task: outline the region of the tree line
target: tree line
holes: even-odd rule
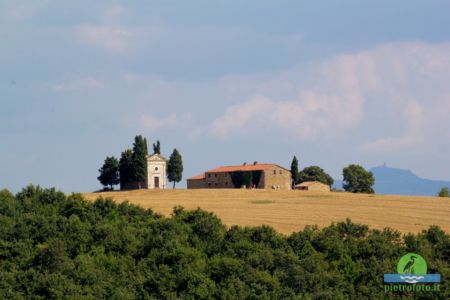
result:
[[[198,209],[189,211],[177,206],[170,217],[165,217],[150,210],[124,202],[119,204],[109,199],[99,198],[91,203],[78,194],[67,195],[54,189],[45,189],[30,185],[14,195],[5,189],[0,192],[0,299],[382,299],[387,297],[383,287],[383,273],[396,273],[397,260],[407,253],[414,252],[424,257],[428,265],[428,273],[439,273],[443,279],[440,293],[400,292],[391,296],[405,299],[450,299],[450,236],[435,225],[417,234],[403,235],[392,229],[375,230],[349,220],[333,224],[321,229],[316,226],[308,226],[303,230],[287,235],[279,234],[269,226],[247,227],[233,226],[228,228],[214,214]]]
[[[103,165],[99,170],[100,175],[98,179],[105,189],[113,189],[115,185],[120,184],[120,189],[126,189],[131,185],[136,188],[143,188],[147,179],[147,157],[148,153],[147,140],[140,135],[135,137],[132,149],[127,149],[122,152],[120,160],[118,160],[114,157],[106,157]],[[343,190],[355,193],[374,193],[373,187],[375,180],[373,173],[356,164],[351,164],[343,169]],[[291,165],[292,187],[300,183],[311,181],[317,181],[325,184],[331,187],[335,180],[319,166],[309,166],[299,171],[297,156],[294,156]],[[174,148],[167,165],[167,177],[169,182],[173,182],[173,189],[176,183],[182,180],[183,164],[181,154]],[[232,182],[235,187],[239,188],[244,185],[250,187],[257,185],[261,175],[257,172],[235,172],[232,174]],[[161,154],[161,147],[159,139],[153,146],[153,153],[157,154]],[[442,191],[442,196],[446,191]]]
[[[134,139],[133,148],[124,150],[121,154],[120,160],[112,156],[110,157],[106,157],[102,166],[99,170],[100,175],[97,178],[104,188],[104,190],[113,190],[115,185],[120,184],[120,189],[137,188],[144,188],[147,180],[147,164],[148,148],[147,139],[138,134]],[[173,188],[176,182],[180,182],[182,178],[183,168],[182,156],[177,149],[174,149],[167,163],[167,177],[169,182],[173,182]],[[153,154],[161,154],[161,145],[159,140],[153,144]]]
[[[373,173],[356,164],[351,164],[343,169],[343,190],[354,193],[368,193],[373,194],[374,192],[373,186],[375,183],[375,179]],[[291,165],[292,186],[294,187],[297,184],[309,181],[317,181],[325,184],[331,187],[334,183],[334,179],[321,168],[318,166],[313,166],[305,167],[303,170],[299,171],[297,156],[294,156]]]

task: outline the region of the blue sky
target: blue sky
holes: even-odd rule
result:
[[[342,168],[350,163],[358,163],[369,168],[385,162],[390,166],[410,169],[423,177],[449,180],[450,110],[450,1],[132,1],[2,1],[0,8],[0,186],[16,191],[28,183],[57,187],[66,192],[95,190],[101,187],[96,179],[104,157],[112,155],[119,157],[122,150],[131,146],[134,136],[141,133],[151,142],[161,139],[163,155],[169,156],[174,147],[180,149],[185,165],[184,179],[215,166],[257,161],[278,163],[289,167],[293,155],[297,155],[301,166],[320,165],[336,179],[340,179]]]

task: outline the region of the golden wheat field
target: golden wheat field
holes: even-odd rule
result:
[[[398,230],[403,233],[420,231],[427,228],[431,225],[438,225],[445,231],[450,232],[450,198],[407,196],[373,195],[342,193],[268,190],[242,190],[212,189],[196,190],[177,189],[173,190],[145,190],[91,193],[84,194],[87,199],[94,200],[98,197],[110,197],[119,202],[127,200],[130,202],[169,216],[174,206],[180,205],[187,209],[195,209],[199,207],[205,210],[213,212],[228,226],[235,225],[245,226],[266,224],[274,227],[277,231],[287,234],[301,230],[307,225],[317,224],[321,227],[349,218],[355,222],[367,224],[372,228],[380,229],[388,227]]]

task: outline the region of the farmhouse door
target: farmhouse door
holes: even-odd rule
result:
[[[155,188],[159,188],[159,177],[154,177],[154,186]]]

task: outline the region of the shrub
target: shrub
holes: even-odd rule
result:
[[[449,188],[447,187],[443,187],[438,194],[439,197],[449,197]]]

